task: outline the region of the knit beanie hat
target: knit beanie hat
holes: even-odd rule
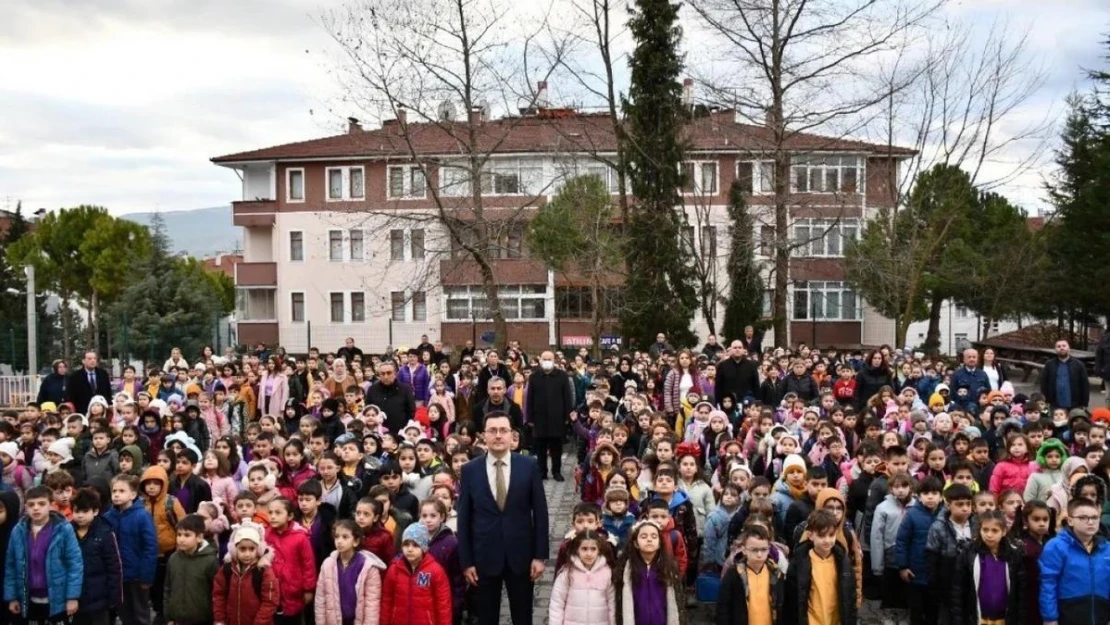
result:
[[[784,476],[795,470],[800,471],[804,473],[806,470],[806,466],[804,458],[800,455],[796,454],[792,454],[787,456],[783,463],[783,469],[782,471]]]
[[[413,523],[406,528],[403,534],[402,545],[406,542],[413,542],[423,551],[427,551],[430,543],[430,536],[428,531],[421,523]]]
[[[63,463],[65,463],[73,460],[72,449],[75,443],[74,438],[66,437],[57,440],[50,445],[47,449],[48,453],[52,453],[56,454],[62,458]]]
[[[18,453],[18,446],[15,442],[7,441],[0,444],[0,454],[5,455],[12,459],[13,461],[16,460]]]
[[[259,527],[252,524],[238,527],[234,532],[230,541],[233,547],[238,545],[241,541],[252,541],[255,545],[262,546],[262,533]]]

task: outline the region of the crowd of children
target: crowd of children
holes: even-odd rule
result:
[[[744,397],[714,391],[719,356],[707,353],[638,352],[597,362],[582,354],[558,360],[573,381],[578,409],[567,417],[578,440],[577,491],[581,498],[557,557],[547,620],[552,624],[682,625],[698,601],[713,601],[717,624],[852,625],[867,611],[887,623],[966,625],[1106,624],[1110,619],[1110,510],[1107,498],[1110,457],[1103,454],[1110,410],[1059,409],[1039,395],[1017,395],[1000,369],[987,376],[891,349],[860,355],[776,350],[755,356],[760,385]],[[396,431],[388,428],[386,409],[365,395],[374,370],[329,354],[312,358],[307,382],[279,407],[269,406],[274,370],[284,369],[291,380],[305,371],[306,361],[250,356],[168,374],[156,370],[110,399],[95,397],[85,415],[49,402],[3,413],[0,423],[0,537],[6,622],[147,625],[458,625],[477,617],[457,552],[455,504],[460,466],[484,453],[480,425],[469,420],[472,391],[487,369],[486,353],[478,349],[453,364],[425,351],[404,368],[428,387],[415,418]],[[518,349],[508,353],[509,401],[522,401],[533,362]],[[513,451],[529,438],[526,412]],[[350,364],[356,373],[350,384],[334,384]]]

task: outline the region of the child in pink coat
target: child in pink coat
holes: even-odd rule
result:
[[[382,585],[382,577],[387,565],[371,552],[358,550],[362,537],[362,531],[353,520],[345,519],[336,522],[332,530],[336,550],[324,562],[320,571],[315,596],[315,621],[317,625],[378,625],[380,616]],[[345,594],[355,599],[345,604],[340,597]]]
[[[549,606],[549,625],[613,625],[615,621],[615,592],[612,580],[612,571],[609,564],[610,552],[608,541],[594,531],[586,530],[575,535],[568,547],[568,552],[572,554],[564,567],[556,573]]]
[[[1022,434],[1011,434],[1007,441],[1005,457],[996,464],[989,482],[989,490],[997,495],[1006,490],[1015,490],[1019,493],[1024,493],[1026,485],[1030,477],[1038,468],[1036,462],[1031,460],[1030,453],[1031,446],[1026,436]]]

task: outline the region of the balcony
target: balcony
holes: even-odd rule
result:
[[[276,201],[271,199],[259,199],[248,201],[236,201],[232,203],[234,225],[248,227],[272,227],[275,223],[275,215],[277,207]]]
[[[277,287],[277,264],[273,262],[240,262],[235,267],[235,285],[239,287]]]

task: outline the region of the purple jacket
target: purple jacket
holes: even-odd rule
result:
[[[426,367],[422,364],[418,364],[415,372],[412,372],[407,364],[401,366],[398,372],[398,378],[400,382],[407,384],[413,389],[415,401],[420,401],[427,402],[430,396],[430,381],[431,379]]]
[[[443,526],[440,530],[430,541],[428,551],[443,568],[447,574],[451,587],[453,608],[456,612],[461,609],[466,587],[466,583],[458,555],[458,540],[450,528]]]

